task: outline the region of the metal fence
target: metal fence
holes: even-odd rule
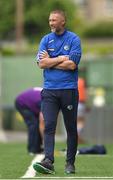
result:
[[[113,143],[113,107],[108,106],[110,107],[105,106],[105,107],[98,108],[96,107],[92,107],[90,111],[86,115],[86,121],[83,133],[82,134],[83,137],[86,141],[87,142],[94,144],[94,143],[96,144],[109,143]]]

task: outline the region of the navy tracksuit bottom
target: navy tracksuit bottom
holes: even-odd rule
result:
[[[43,89],[42,94],[41,92],[42,100],[42,111],[44,118],[45,122],[44,139],[44,144],[45,158],[47,158],[54,162],[54,153],[55,137],[55,133],[56,129],[57,121],[58,114],[60,110],[62,111],[64,122],[67,134],[67,156],[66,161],[72,163],[72,165],[75,161],[75,157],[77,149],[78,142],[77,141],[78,137],[77,136],[77,118],[78,98],[78,90],[73,89],[55,90],[51,90]]]
[[[29,109],[20,105],[18,101],[16,101],[15,104],[16,108],[20,113],[22,116],[23,117],[28,129],[28,142],[27,146],[28,152],[35,153],[39,153],[43,150],[41,148],[42,142],[42,140],[41,135],[39,129],[39,119],[38,115],[33,112]]]

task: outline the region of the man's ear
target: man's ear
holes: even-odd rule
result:
[[[65,20],[62,20],[62,25],[65,26],[66,22]]]

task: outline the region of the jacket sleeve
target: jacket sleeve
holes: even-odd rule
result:
[[[75,62],[75,64],[79,65],[77,64],[79,64],[82,52],[81,47],[81,42],[79,37],[78,36],[73,39],[73,40],[71,49],[69,55],[69,59]]]

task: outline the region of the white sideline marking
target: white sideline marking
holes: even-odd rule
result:
[[[21,178],[31,178],[35,177],[36,173],[36,172],[33,168],[33,164],[36,162],[42,162],[40,161],[44,158],[44,154],[40,154],[36,155],[34,159],[32,161],[30,165],[25,173]]]
[[[36,179],[34,178],[39,179],[45,179],[43,180],[48,179],[87,179],[85,180],[89,179],[92,180],[99,179],[97,180],[101,179],[103,180],[104,179],[113,179],[113,177],[76,177],[78,176],[71,177],[73,176],[69,177],[61,177],[63,176],[59,177],[47,177],[43,176],[45,177],[35,177],[32,179]]]

